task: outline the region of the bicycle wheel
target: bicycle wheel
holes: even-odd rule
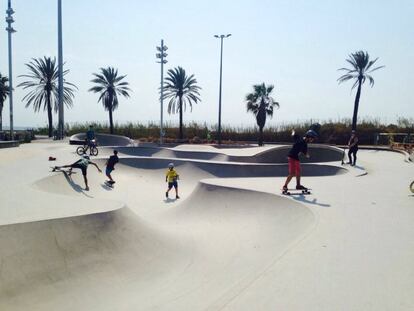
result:
[[[81,156],[82,155],[85,153],[85,150],[83,146],[79,146],[76,150],[76,153]]]
[[[90,151],[91,155],[96,156],[98,155],[98,149],[94,146],[92,146]]]
[[[412,181],[410,185],[410,189],[413,194],[414,192],[414,181]]]

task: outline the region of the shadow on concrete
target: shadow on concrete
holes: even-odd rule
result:
[[[297,196],[293,197],[294,199],[303,203],[306,203],[316,205],[323,207],[329,207],[332,205],[323,203],[318,203],[316,198],[311,199],[313,200],[308,200],[304,194],[300,194]]]
[[[89,198],[93,198],[93,197],[85,193],[84,189],[79,185],[75,183],[66,171],[62,171],[63,174],[65,178],[68,183],[72,188],[74,190],[77,192],[82,194]]]
[[[113,189],[113,187],[111,187],[104,183],[101,183],[101,187],[106,190],[108,191],[112,191]]]
[[[169,203],[173,203],[178,200],[174,198],[167,198],[163,200],[165,204],[166,203],[169,204]]]

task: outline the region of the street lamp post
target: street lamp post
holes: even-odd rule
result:
[[[16,12],[11,8],[11,0],[8,0],[8,8],[6,11],[7,16],[6,17],[6,21],[8,25],[9,26],[5,29],[8,33],[8,50],[9,72],[9,94],[10,116],[10,139],[12,140],[14,139],[13,126],[13,95],[12,62],[12,34],[17,31],[12,27],[12,25],[10,24],[14,23],[14,19],[12,15]]]
[[[160,145],[164,144],[163,143],[163,138],[164,134],[163,127],[163,65],[167,63],[167,60],[164,58],[168,55],[166,52],[168,48],[168,47],[164,45],[164,40],[161,40],[161,46],[157,46],[156,48],[158,53],[156,54],[156,58],[160,60],[156,62],[161,64],[161,72],[160,93]]]
[[[220,63],[220,73],[219,92],[219,108],[218,127],[218,144],[221,144],[221,108],[222,88],[222,68],[223,48],[223,39],[231,36],[231,34],[226,34],[228,35],[216,35],[213,37],[219,38],[221,41]]]
[[[64,136],[64,117],[63,94],[63,55],[62,32],[62,1],[58,0],[58,111],[59,115],[58,128],[58,138],[63,140]]]

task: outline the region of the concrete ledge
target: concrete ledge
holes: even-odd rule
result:
[[[0,141],[0,149],[2,148],[6,148],[17,147],[21,144],[20,143],[19,141]]]

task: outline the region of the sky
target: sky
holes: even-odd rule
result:
[[[252,86],[263,82],[274,85],[273,98],[281,105],[267,125],[309,120],[335,120],[352,117],[355,91],[351,92],[352,82],[338,85],[337,78],[342,74],[336,69],[346,67],[349,54],[359,50],[367,51],[371,58],[379,57],[377,64],[386,67],[373,73],[375,84],[372,89],[368,84],[363,86],[359,112],[360,117],[379,119],[383,122],[394,122],[399,117],[414,117],[413,101],[414,47],[414,0],[385,1],[381,0],[285,0],[211,0],[207,1],[167,0],[63,0],[63,52],[66,69],[71,70],[65,79],[77,85],[73,108],[65,111],[65,123],[94,121],[107,122],[108,114],[98,102],[98,95],[88,91],[93,75],[102,67],[115,66],[130,84],[132,90],[130,99],[120,98],[119,109],[114,112],[115,122],[160,122],[160,109],[158,89],[160,84],[160,65],[156,63],[156,48],[162,38],[168,47],[165,71],[181,65],[188,74],[194,74],[201,89],[201,102],[185,112],[183,121],[216,124],[218,117],[220,42],[214,35],[232,33],[231,37],[224,40],[223,64],[222,124],[232,126],[255,126],[255,116],[246,112],[245,96],[253,90]],[[26,65],[33,58],[57,55],[57,0],[12,0],[15,22],[13,26],[17,31],[13,36],[13,86],[25,80],[18,75],[28,74]],[[14,98],[14,126],[45,126],[48,122],[46,112],[34,113],[32,108],[26,108],[22,100],[27,91],[15,87]],[[4,30],[0,32],[0,72],[8,77],[7,34]],[[4,126],[9,124],[9,105],[7,100],[3,113]],[[178,114],[169,115],[165,113],[165,121],[178,122]],[[1,0],[0,11],[5,14],[7,1]]]

